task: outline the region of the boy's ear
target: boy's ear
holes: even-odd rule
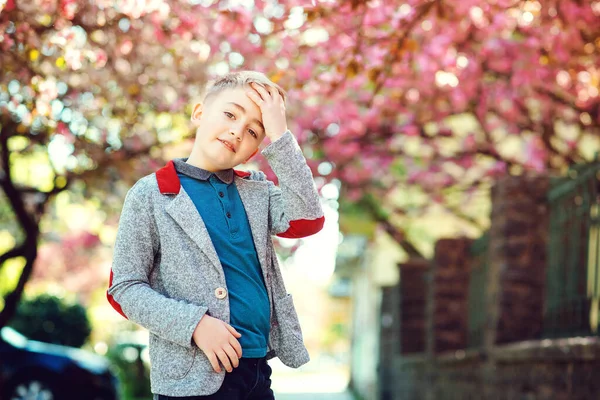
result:
[[[249,161],[258,153],[259,149],[257,148],[248,158],[245,162],[245,163]]]
[[[194,121],[198,121],[202,115],[203,107],[202,103],[197,103],[194,107],[194,108],[191,115],[191,120]]]

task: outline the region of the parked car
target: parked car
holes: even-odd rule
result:
[[[118,396],[118,380],[110,370],[108,361],[102,357],[90,352],[71,347],[56,345],[30,340],[11,328],[5,327],[0,330],[0,400],[26,400],[30,399],[45,400],[117,400]]]

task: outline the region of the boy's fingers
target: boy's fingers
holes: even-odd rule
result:
[[[274,89],[268,86],[263,86],[264,90],[269,94],[269,97],[274,98],[274,94],[273,94],[274,92],[273,91]]]
[[[282,105],[285,110],[285,101],[281,93],[277,92],[277,98]]]
[[[232,367],[229,359],[227,355],[224,350],[219,350],[217,353],[218,359],[220,360],[224,367],[227,372],[232,372]]]
[[[268,90],[268,89],[261,85],[254,83],[253,82],[252,86],[260,95],[262,99],[266,101],[270,96],[271,98],[271,94]]]
[[[230,344],[236,352],[239,358],[243,357],[242,356],[242,349],[240,344],[238,340],[234,338],[231,338],[230,342],[229,342]]]
[[[284,104],[283,96],[278,92],[280,91],[274,91],[273,95],[273,99],[278,103]]]
[[[234,349],[231,345],[227,345],[224,349],[228,356],[232,366],[236,369],[239,365],[239,358]]]
[[[208,358],[214,371],[218,373],[222,372],[221,371],[220,368],[219,363],[215,354],[212,351],[210,355],[208,355]]]
[[[249,91],[245,93],[248,94],[246,95],[260,107],[263,103],[264,102],[260,96],[254,91]]]
[[[230,325],[226,323],[225,324],[226,328],[235,336],[239,338],[240,336],[241,338],[241,334]]]

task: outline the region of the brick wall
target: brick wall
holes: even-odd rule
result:
[[[548,235],[547,177],[520,176],[502,178],[492,189],[492,211],[488,247],[488,264],[485,297],[486,320],[481,347],[467,350],[469,274],[471,239],[442,239],[436,244],[434,259],[429,268],[401,265],[401,282],[398,287],[400,302],[398,333],[401,351],[386,363],[393,370],[385,383],[386,400],[497,400],[587,400],[600,399],[600,337],[541,340],[544,309],[544,292],[546,281],[546,251]]]
[[[546,278],[546,249],[549,229],[548,224],[549,219],[548,206],[546,198],[549,182],[547,177],[518,176],[502,178],[492,189],[492,208],[489,250],[490,264],[490,273],[488,284],[491,323],[498,328],[488,331],[488,345],[538,338],[542,332],[544,289]]]
[[[399,328],[400,344],[400,350],[402,354],[419,353],[425,351],[426,327],[426,300],[428,293],[428,275],[431,264],[428,260],[412,260],[399,265],[400,271],[399,296],[399,308],[397,312],[400,318]]]
[[[467,344],[468,323],[467,316],[468,287],[469,283],[469,250],[473,240],[465,238],[457,239],[443,239],[438,241],[435,246],[434,265],[433,299],[434,303],[433,312],[433,319],[434,353],[466,348]]]
[[[425,355],[398,358],[396,362],[397,379],[393,399],[398,400],[421,400],[429,397],[438,400],[593,400],[600,398],[600,338],[576,338],[574,339],[537,340],[496,346],[493,356],[496,360],[493,374],[487,375],[484,367],[488,359],[479,351],[459,351],[438,356],[433,361],[435,373],[431,375],[428,371],[430,363]]]

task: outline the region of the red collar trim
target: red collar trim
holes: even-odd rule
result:
[[[180,190],[181,184],[174,165],[173,161],[171,160],[163,167],[156,172],[156,177],[158,184],[159,189],[162,194],[178,194]]]
[[[252,174],[249,172],[237,170],[234,170],[234,174],[241,178],[245,178],[250,176]]]
[[[173,161],[171,160],[163,167],[156,171],[156,177],[161,194],[178,194],[181,188],[181,184],[174,165]],[[234,174],[241,178],[246,178],[250,176],[250,172],[234,170]]]

